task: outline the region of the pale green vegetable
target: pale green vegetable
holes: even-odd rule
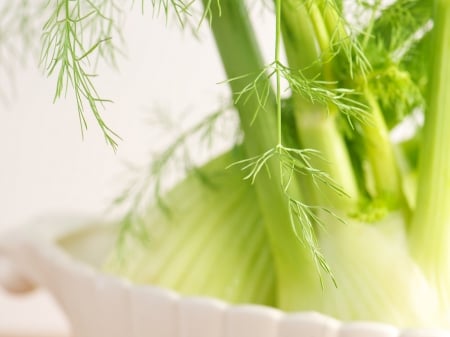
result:
[[[316,310],[344,320],[374,320],[406,327],[449,327],[450,318],[450,151],[447,127],[450,123],[450,0],[349,1],[327,0],[277,0],[264,4],[275,16],[274,56],[268,63],[263,60],[249,12],[256,9],[243,0],[151,1],[155,12],[173,13],[182,26],[209,25],[218,49],[232,94],[243,138],[230,151],[187,173],[186,177],[168,191],[162,191],[162,173],[178,147],[186,142],[190,134],[208,133],[220,119],[217,113],[180,136],[150,167],[145,184],[124,194],[130,206],[122,224],[118,246],[105,265],[105,270],[140,283],[149,283],[174,289],[184,294],[213,296],[235,303],[257,303],[270,305],[289,311]],[[50,18],[45,26],[42,58],[49,74],[58,72],[56,98],[67,89],[73,89],[83,128],[86,106],[95,115],[108,143],[116,147],[114,135],[101,118],[99,107],[103,101],[96,92],[92,77],[84,70],[88,60],[96,54],[111,59],[115,51],[108,34],[116,28],[113,1],[54,0],[49,2]],[[390,134],[416,113],[424,116],[426,126],[417,125],[408,139],[395,143]],[[145,196],[150,189],[154,198],[149,201]]]
[[[120,250],[107,261],[106,269],[143,284],[149,283],[175,289],[186,295],[201,294],[224,299],[237,303],[249,303],[274,304],[274,274],[271,254],[259,209],[254,207],[255,193],[249,182],[243,182],[243,173],[237,168],[223,169],[243,156],[240,150],[220,156],[201,168],[199,172],[190,174],[163,198],[170,213],[165,213],[158,205],[147,210],[144,220],[149,229],[149,245],[144,245],[132,236],[127,238]],[[200,180],[198,174],[204,175],[209,183]]]

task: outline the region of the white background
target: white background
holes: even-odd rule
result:
[[[104,116],[109,126],[123,138],[116,154],[106,145],[95,122],[89,117],[89,129],[82,141],[76,110],[71,100],[52,103],[55,79],[47,79],[37,65],[36,58],[26,66],[17,66],[14,70],[15,81],[13,85],[4,77],[0,77],[0,85],[7,89],[8,97],[0,105],[0,232],[30,221],[37,215],[66,212],[101,214],[107,209],[111,201],[124,186],[128,174],[124,164],[130,162],[141,166],[148,161],[150,154],[161,142],[161,133],[151,127],[146,121],[154,110],[180,117],[180,123],[190,123],[206,113],[214,111],[229,94],[225,84],[216,84],[225,79],[212,39],[207,29],[201,30],[199,40],[192,38],[191,32],[181,32],[172,19],[167,26],[162,18],[152,18],[150,11],[143,17],[137,8],[128,17],[124,26],[126,58],[119,58],[119,70],[100,67],[99,72],[101,76],[95,82],[102,96],[113,99],[115,104],[108,104]],[[41,291],[33,295],[19,298],[10,297],[0,290],[0,336],[12,336],[13,332],[31,335],[62,336],[67,334],[67,325],[48,295]],[[262,20],[261,30],[270,32],[272,25]],[[273,40],[266,34],[266,42]],[[271,50],[269,42],[267,51]]]

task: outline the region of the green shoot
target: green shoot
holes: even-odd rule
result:
[[[54,101],[67,95],[68,90],[72,89],[76,103],[82,134],[88,126],[84,111],[89,110],[94,116],[102,132],[107,143],[115,150],[117,146],[118,135],[108,127],[102,117],[100,110],[105,104],[112,101],[103,98],[99,95],[93,81],[95,74],[91,73],[90,64],[95,53],[105,58],[114,59],[115,46],[111,44],[110,32],[116,23],[114,15],[121,10],[114,2],[105,0],[98,3],[89,0],[85,1],[56,0],[49,18],[43,28],[41,62],[48,76],[56,75],[57,79]]]
[[[450,39],[450,1],[435,0],[434,17],[433,44],[436,48],[430,61],[429,66],[431,85],[428,92],[426,118],[419,165],[419,174],[416,209],[410,228],[410,241],[412,253],[420,264],[429,280],[439,290],[441,309],[447,311],[450,305],[449,288],[450,277],[449,244],[449,232],[450,208],[448,207],[450,198],[450,178],[449,174],[450,150],[447,140],[448,132],[446,128],[450,120],[448,87],[450,89],[450,66],[448,62],[450,55],[449,43]]]

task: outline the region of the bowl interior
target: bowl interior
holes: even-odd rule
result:
[[[76,259],[85,263],[95,268],[101,268],[109,255],[113,250],[117,236],[117,226],[109,224],[92,224],[65,235],[58,239],[56,243],[70,255]]]

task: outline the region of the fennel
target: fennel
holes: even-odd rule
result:
[[[105,270],[140,283],[150,283],[175,289],[181,293],[214,296],[236,303],[261,303],[290,311],[315,310],[346,320],[376,320],[403,326],[448,326],[450,321],[450,258],[449,249],[450,155],[446,134],[450,80],[450,2],[446,0],[398,0],[388,4],[383,1],[293,0],[275,0],[269,5],[275,17],[273,59],[265,64],[249,15],[250,8],[244,0],[205,0],[201,1],[151,0],[153,10],[169,16],[172,12],[181,26],[196,30],[201,25],[208,25],[214,37],[227,77],[242,136],[233,149],[188,172],[185,178],[168,191],[161,191],[162,169],[176,149],[190,136],[189,132],[181,135],[153,165],[140,188],[121,199],[129,202],[129,209],[122,222],[118,246],[106,263]],[[115,49],[109,35],[117,26],[114,1],[53,0],[49,2],[50,16],[44,28],[42,59],[49,75],[58,72],[56,99],[70,88],[75,96],[82,129],[86,128],[84,113],[89,110],[94,114],[107,142],[115,149],[117,137],[103,121],[99,109],[106,101],[99,96],[87,68],[88,60],[97,57],[112,61]],[[417,129],[408,142],[397,144],[390,137],[390,132],[418,110],[425,115],[425,128]],[[190,130],[195,134],[218,120],[214,116]],[[153,189],[153,200],[147,200],[144,192]],[[360,16],[369,19],[350,24]],[[283,80],[290,90],[284,91]],[[287,63],[282,57],[284,47]]]

